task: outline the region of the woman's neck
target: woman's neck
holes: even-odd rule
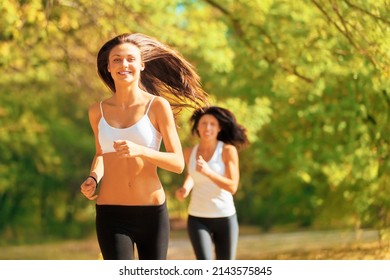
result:
[[[128,86],[126,87],[121,87],[117,88],[115,95],[113,97],[113,102],[114,100],[116,106],[123,107],[127,107],[132,105],[137,102],[142,92],[142,90],[138,87]]]
[[[201,150],[206,151],[210,150],[213,151],[217,145],[218,144],[218,140],[217,139],[214,139],[210,140],[202,140],[199,142],[198,149]]]

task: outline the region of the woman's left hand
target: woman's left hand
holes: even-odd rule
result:
[[[139,156],[142,154],[141,151],[142,147],[139,145],[127,140],[117,140],[116,142],[115,140],[113,146],[119,157],[124,158],[131,158]]]

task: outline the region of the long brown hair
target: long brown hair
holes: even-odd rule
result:
[[[140,49],[142,62],[144,63],[145,67],[141,73],[140,82],[140,88],[156,96],[162,96],[167,99],[176,113],[177,113],[184,107],[198,108],[208,104],[207,98],[207,94],[202,88],[200,78],[192,64],[187,61],[180,53],[152,37],[139,33],[130,34],[125,33],[115,37],[104,44],[98,52],[97,61],[98,74],[103,81],[110,89],[114,93],[116,92],[114,81],[108,71],[108,60],[110,51],[119,44],[130,43],[136,46]]]

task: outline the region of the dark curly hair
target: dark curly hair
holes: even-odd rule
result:
[[[201,108],[195,110],[190,118],[192,125],[191,131],[193,135],[199,135],[198,129],[198,124],[201,117],[208,114],[214,116],[218,121],[219,125],[221,129],[217,136],[217,139],[226,143],[234,145],[238,150],[245,147],[250,143],[247,137],[246,128],[237,122],[236,118],[232,112],[224,108],[216,106],[208,106]]]

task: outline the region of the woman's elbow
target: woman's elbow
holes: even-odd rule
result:
[[[178,173],[180,174],[184,171],[185,165],[184,159],[180,164],[179,168],[179,172]]]
[[[184,171],[185,165],[184,160],[179,160],[175,165],[172,171],[175,173],[180,174]]]
[[[184,168],[177,168],[173,170],[172,171],[177,174],[181,174],[183,172]]]
[[[178,168],[172,172],[175,172],[173,173],[181,174],[183,172],[184,168]]]
[[[231,191],[229,192],[233,195],[235,195],[238,189],[238,184],[235,184],[231,186],[229,191]]]

